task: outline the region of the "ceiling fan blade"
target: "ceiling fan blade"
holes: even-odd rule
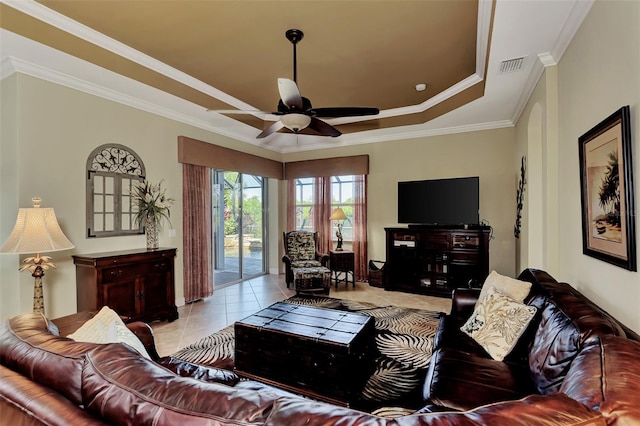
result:
[[[281,121],[277,121],[271,125],[261,132],[257,137],[258,138],[264,138],[279,130],[283,128],[284,126]]]
[[[285,106],[291,109],[299,110],[303,110],[303,101],[296,83],[292,80],[284,78],[278,78],[278,87],[281,99]]]
[[[275,121],[279,120],[282,113],[278,112],[265,111],[255,110],[214,110],[208,109],[207,112],[213,112],[224,115],[252,115],[266,121]]]
[[[311,121],[308,128],[311,129],[324,136],[338,137],[342,134],[340,131],[331,125],[315,117],[311,117]]]
[[[311,113],[319,117],[332,118],[347,117],[362,116],[375,115],[379,114],[379,109],[374,107],[326,107],[322,108],[312,108]]]

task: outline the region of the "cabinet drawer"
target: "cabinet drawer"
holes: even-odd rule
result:
[[[450,243],[449,234],[432,234],[427,236],[419,235],[419,242],[418,240],[419,248],[423,249],[442,250],[449,250]]]
[[[102,279],[104,283],[108,283],[115,282],[126,279],[132,279],[138,276],[148,274],[150,269],[149,264],[142,263],[144,264],[130,265],[124,265],[107,268],[103,269]]]
[[[467,263],[477,263],[479,260],[479,253],[476,251],[452,251],[451,254],[451,262],[455,264],[456,263],[462,264]]]

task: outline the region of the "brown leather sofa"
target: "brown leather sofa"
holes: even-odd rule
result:
[[[56,327],[42,315],[24,314],[7,320],[0,329],[0,423],[14,425],[229,425],[571,425],[640,424],[640,343],[636,334],[625,328],[566,284],[559,284],[542,271],[526,271],[520,276],[537,282],[527,302],[541,306],[539,319],[511,358],[497,364],[469,341],[456,341],[456,326],[473,308],[474,296],[466,290],[456,292],[452,312],[442,318],[432,362],[425,384],[425,407],[416,413],[394,418],[379,417],[347,408],[303,398],[251,380],[242,380],[232,372],[187,363],[171,358],[149,360],[122,344],[101,345],[75,342],[59,336]],[[129,325],[149,349],[153,349],[152,333],[146,324],[137,323]]]

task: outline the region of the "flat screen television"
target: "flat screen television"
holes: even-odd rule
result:
[[[475,225],[479,223],[479,177],[465,177],[459,178],[398,182],[398,223],[414,225],[438,225],[442,226],[465,225]]]

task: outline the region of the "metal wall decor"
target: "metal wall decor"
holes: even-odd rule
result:
[[[127,174],[144,177],[145,173],[144,166],[138,158],[137,154],[125,146],[116,144],[102,145],[92,152],[89,158],[91,162],[90,170],[122,174]]]
[[[86,209],[87,237],[105,237],[127,235],[134,235],[143,233],[143,226],[135,222],[135,215],[137,206],[132,203],[131,192],[138,182],[144,181],[146,173],[143,161],[133,150],[125,146],[117,144],[106,144],[98,147],[92,151],[87,160]]]
[[[514,234],[515,238],[519,238],[521,231],[521,214],[523,207],[523,199],[526,183],[526,157],[523,155],[521,159],[520,176],[516,193],[516,205],[517,209],[516,220],[514,227]]]
[[[580,180],[581,186],[583,246],[583,253],[587,255],[632,271],[637,271],[634,208],[634,195],[632,165],[630,117],[629,107],[625,106],[619,109],[579,138]]]

